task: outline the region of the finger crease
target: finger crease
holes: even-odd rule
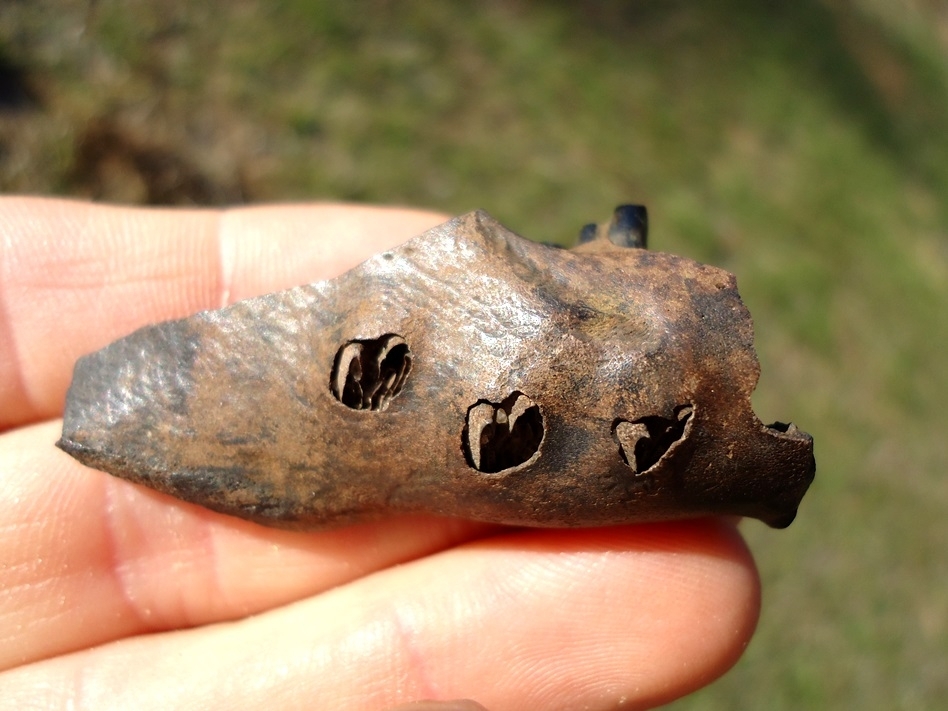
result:
[[[24,360],[13,324],[13,316],[9,307],[9,298],[6,287],[9,280],[0,278],[0,339],[0,343],[6,343],[5,349],[9,352],[10,364],[10,372],[0,374],[1,377],[9,383],[10,390],[6,395],[11,398],[11,407],[1,409],[14,413],[14,417],[8,422],[4,416],[0,414],[0,430],[29,417],[29,413],[38,410],[26,382]],[[6,265],[0,252],[0,274],[4,273]],[[3,252],[7,252],[9,245],[4,244]]]
[[[120,534],[116,522],[114,513],[116,509],[115,492],[114,484],[110,477],[102,477],[104,490],[102,498],[105,509],[102,518],[105,528],[105,543],[107,550],[107,563],[117,591],[116,598],[123,603],[129,617],[133,619],[139,629],[146,630],[156,629],[151,611],[143,608],[132,590],[126,562],[120,554],[117,539]]]
[[[391,614],[397,638],[397,647],[404,662],[405,670],[403,678],[405,695],[417,698],[439,698],[439,690],[430,675],[427,662],[427,655],[423,652],[419,643],[420,635],[413,615],[401,609],[397,605],[393,605]]]
[[[206,576],[204,589],[199,605],[193,604],[197,601],[190,599],[186,607],[185,617],[191,626],[205,622],[210,610],[221,609],[229,610],[233,609],[225,593],[225,587],[222,583],[221,576],[222,568],[214,525],[208,520],[203,519],[200,525],[203,544],[203,554],[200,559],[207,562],[201,567]]]
[[[236,267],[235,247],[232,240],[227,237],[227,226],[232,210],[228,208],[220,211],[217,215],[217,226],[216,233],[218,260],[218,299],[220,308],[230,304]]]
[[[72,683],[68,690],[64,701],[63,708],[68,709],[81,709],[85,708],[85,701],[88,676],[92,673],[92,665],[79,663],[73,665]]]

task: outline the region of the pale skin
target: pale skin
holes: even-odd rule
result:
[[[333,531],[298,533],[269,529],[211,512],[85,468],[53,446],[74,360],[141,326],[339,274],[374,253],[389,248],[445,219],[444,215],[414,210],[321,204],[212,210],[145,210],[38,198],[0,197],[0,708],[65,709],[328,709],[378,711],[421,699],[473,699],[491,711],[640,709],[657,706],[707,684],[734,664],[752,635],[759,611],[759,581],[751,558],[732,521],[712,520],[588,530],[523,530],[438,518],[402,517]]]

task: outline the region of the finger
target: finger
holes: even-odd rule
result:
[[[314,594],[388,566],[437,551],[492,530],[484,525],[447,519],[406,517],[316,534],[304,534],[269,529],[203,509],[86,468],[53,447],[61,422],[19,428],[0,436],[0,670],[139,633],[235,619]]]
[[[41,698],[51,707],[103,708],[380,709],[417,699],[470,698],[490,709],[586,709],[643,708],[664,703],[709,682],[736,661],[756,623],[759,595],[756,573],[738,535],[726,522],[710,521],[581,531],[517,532],[468,545],[378,573],[319,596],[233,624],[131,639],[0,675],[0,696],[16,705]]]
[[[441,701],[426,700],[399,705],[387,711],[488,711],[482,705],[470,700],[463,700]]]
[[[325,205],[254,207],[222,211],[121,208],[42,198],[0,197],[0,430],[60,414],[75,359],[145,324],[220,306],[242,298],[334,276],[376,252],[384,250],[440,222],[442,215],[405,209]]]

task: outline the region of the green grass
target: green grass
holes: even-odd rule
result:
[[[74,165],[91,121],[108,121],[134,146],[156,146],[219,188],[220,199],[279,200],[344,199],[420,205],[457,213],[481,206],[526,236],[568,242],[583,223],[605,218],[619,201],[643,201],[652,210],[653,248],[692,256],[733,270],[756,321],[763,376],[754,404],[765,421],[791,418],[817,438],[818,476],[794,526],[781,533],[750,523],[746,529],[763,571],[765,608],[759,633],[735,671],[673,709],[936,708],[948,695],[948,476],[948,375],[948,130],[948,21],[935,5],[880,0],[760,2],[439,3],[331,2],[79,2],[4,3],[0,8],[0,58],[24,68],[38,88],[38,104],[0,114],[0,189],[147,201],[141,181],[92,180]]]

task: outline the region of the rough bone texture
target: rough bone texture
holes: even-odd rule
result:
[[[749,314],[738,297],[733,275],[686,259],[635,247],[645,242],[645,217],[622,207],[610,227],[584,231],[587,240],[572,252],[531,242],[508,231],[483,211],[460,216],[338,277],[144,328],[78,361],[68,396],[60,447],[87,465],[201,505],[268,525],[305,529],[324,528],[401,512],[422,512],[528,526],[590,526],[724,514],[756,517],[777,528],[789,525],[814,474],[812,439],[792,425],[763,425],[753,413],[749,400],[759,374]]]

